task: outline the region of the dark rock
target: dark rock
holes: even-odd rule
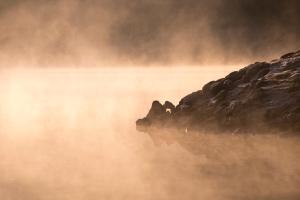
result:
[[[235,81],[241,79],[241,78],[243,75],[244,74],[240,71],[236,71],[232,72],[224,78],[227,80],[229,80],[234,82]]]
[[[179,105],[187,105],[191,106],[192,105],[201,97],[202,93],[201,91],[196,91],[198,92],[194,92],[188,95],[180,100]]]
[[[159,117],[164,114],[165,114],[165,109],[162,104],[158,101],[154,101],[152,104],[151,108],[149,112],[146,117],[146,118],[150,119],[154,119]]]
[[[175,111],[175,107],[171,102],[167,101],[166,101],[163,106],[163,108],[164,108],[166,112],[173,113]]]
[[[228,132],[249,133],[263,133],[267,130],[298,133],[300,132],[300,51],[284,55],[280,58],[269,63],[265,62],[258,62],[231,73],[224,78],[210,82],[203,86],[202,90],[197,91],[188,95],[180,100],[179,104],[175,107],[172,103],[167,101],[163,106],[158,101],[154,101],[150,110],[146,117],[136,122],[138,130],[149,132],[153,131],[153,128],[164,129],[175,129],[185,133],[188,130],[198,131],[223,132]]]
[[[282,56],[281,55],[281,59],[293,58],[293,57],[300,56],[300,50],[296,52],[294,52],[288,53]]]

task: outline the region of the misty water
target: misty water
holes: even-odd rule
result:
[[[203,151],[198,154],[192,153],[178,144],[155,146],[148,135],[135,131],[135,120],[145,116],[153,100],[169,100],[177,104],[181,97],[200,89],[206,82],[223,77],[234,68],[220,66],[212,68],[208,67],[196,68],[185,67],[177,68],[142,68],[60,69],[55,68],[41,69],[17,69],[0,71],[0,200],[49,200],[140,199],[205,199],[209,200],[238,199],[300,199],[300,187],[299,138],[266,135],[262,136],[254,135],[242,137],[233,135],[212,135],[199,133],[197,140],[192,139],[191,145],[203,146]],[[220,156],[209,156],[211,154]]]

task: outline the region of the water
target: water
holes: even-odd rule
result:
[[[135,120],[146,115],[152,101],[156,99],[162,101],[169,100],[176,103],[185,95],[200,89],[204,83],[224,76],[233,69],[228,67],[214,67],[186,68],[137,68],[65,69],[52,68],[44,69],[18,69],[1,71],[0,78],[0,200],[21,200],[47,199],[51,200],[70,199],[75,200],[114,199],[245,199],[252,197],[264,199],[298,199],[300,180],[300,169],[298,163],[299,141],[277,137],[265,138],[252,137],[244,138],[222,138],[214,136],[204,136],[201,141],[207,141],[205,148],[209,151],[220,151],[221,159],[213,160],[204,154],[194,155],[177,144],[156,147],[148,136],[135,130]],[[224,150],[231,152],[225,156]]]

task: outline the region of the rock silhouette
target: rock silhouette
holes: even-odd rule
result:
[[[300,51],[296,51],[282,56],[278,59],[268,62],[258,62],[245,67],[237,71],[232,72],[225,77],[215,81],[212,81],[203,86],[202,90],[191,93],[180,100],[179,104],[175,107],[172,103],[167,101],[162,105],[159,101],[154,101],[149,112],[145,118],[137,120],[136,124],[138,131],[148,132],[152,132],[156,130],[176,129],[180,132],[199,131],[236,133],[261,133],[273,131],[299,133],[300,129]]]

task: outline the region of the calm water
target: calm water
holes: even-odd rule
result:
[[[204,83],[224,76],[233,69],[227,67],[201,68],[149,68],[57,69],[5,70],[0,73],[0,200],[24,200],[47,199],[51,200],[68,199],[73,200],[116,199],[246,199],[250,196],[259,199],[298,199],[300,180],[300,169],[298,165],[298,141],[278,138],[270,141],[270,145],[263,145],[266,140],[243,138],[243,144],[250,144],[245,148],[239,145],[239,154],[234,152],[224,161],[209,160],[205,155],[194,155],[177,145],[155,147],[147,135],[135,131],[135,119],[145,116],[154,98],[161,101],[170,100],[176,104],[184,95],[200,89]],[[234,138],[230,140],[212,138],[208,135],[208,140],[226,145],[240,143],[241,139]]]

